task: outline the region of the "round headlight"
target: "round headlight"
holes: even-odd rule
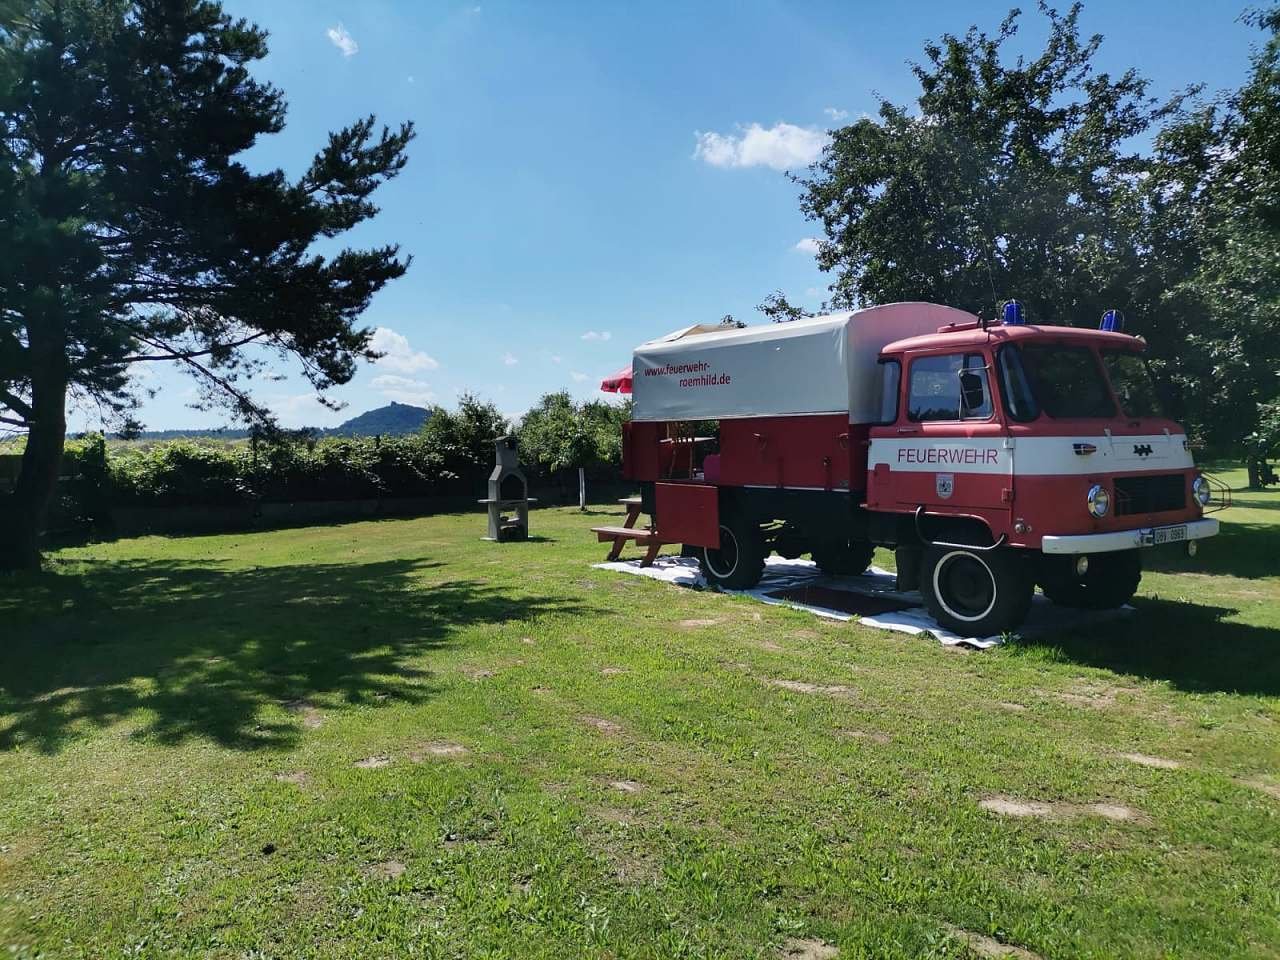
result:
[[[1197,476],[1193,482],[1192,489],[1194,497],[1201,506],[1208,506],[1212,498],[1212,490],[1207,480],[1202,476]]]
[[[1095,484],[1088,492],[1087,498],[1088,510],[1095,518],[1102,518],[1108,513],[1110,505],[1110,495],[1104,487]]]

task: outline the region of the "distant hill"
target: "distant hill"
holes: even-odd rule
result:
[[[338,427],[323,431],[325,435],[346,436],[400,435],[418,432],[432,414],[430,410],[415,406],[393,402],[387,405],[364,413],[345,422]]]
[[[415,406],[393,402],[385,406],[368,411],[348,420],[335,428],[314,428],[310,431],[319,436],[389,436],[416,433],[431,416],[431,410]],[[142,431],[138,439],[157,441],[176,439],[214,438],[225,440],[235,440],[249,438],[251,431],[243,429],[173,429],[165,430]]]

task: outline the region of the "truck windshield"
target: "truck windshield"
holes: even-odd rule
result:
[[[1019,346],[1010,344],[1001,348],[999,356],[1001,383],[1010,415],[1018,421],[1032,421],[1042,413],[1054,419],[1097,418],[1116,417],[1116,409],[1106,380],[1093,352],[1085,347],[1073,347],[1052,343],[1030,343]]]
[[[1144,358],[1138,353],[1130,351],[1111,350],[1102,352],[1103,363],[1124,413],[1131,418],[1156,417],[1164,416],[1158,393]]]

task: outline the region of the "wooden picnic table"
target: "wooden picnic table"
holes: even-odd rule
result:
[[[627,541],[634,541],[637,545],[646,547],[646,552],[641,561],[641,567],[651,566],[662,546],[672,541],[665,541],[659,538],[652,523],[647,527],[636,526],[643,509],[642,499],[638,496],[619,499],[618,503],[626,508],[627,514],[623,526],[606,525],[592,528],[601,543],[608,542],[613,543],[607,557],[607,562],[617,561]]]

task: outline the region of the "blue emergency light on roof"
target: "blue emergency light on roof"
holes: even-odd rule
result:
[[[1021,304],[1016,300],[1010,300],[1003,306],[1003,324],[1007,326],[1010,325],[1025,325],[1025,320]]]
[[[1125,320],[1123,313],[1120,311],[1112,309],[1105,312],[1102,317],[1098,328],[1103,331],[1116,332],[1123,332]]]

